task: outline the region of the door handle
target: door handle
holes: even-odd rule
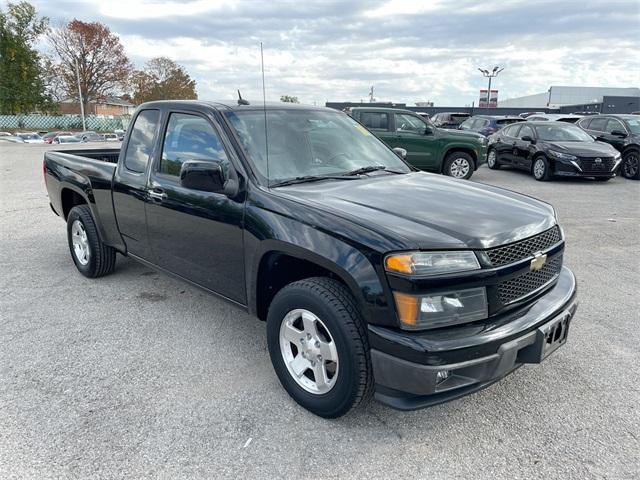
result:
[[[167,194],[162,191],[161,189],[155,188],[153,189],[148,190],[148,194],[151,199],[161,201],[167,198]]]

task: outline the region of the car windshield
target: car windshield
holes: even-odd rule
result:
[[[578,127],[570,124],[551,123],[547,125],[539,125],[535,127],[538,138],[545,141],[570,141],[593,142],[594,140],[590,135]]]
[[[635,134],[640,134],[640,118],[638,119],[628,119],[627,118],[626,123],[630,131]]]
[[[255,110],[226,113],[227,117],[234,128],[245,151],[257,174],[263,183],[271,184],[306,176],[341,175],[356,170],[368,167],[378,167],[404,173],[409,172],[410,168],[392,151],[360,124],[344,113],[318,110],[287,109],[277,110],[267,110],[266,134],[268,141],[268,165],[267,158],[265,136],[265,113],[261,110]]]

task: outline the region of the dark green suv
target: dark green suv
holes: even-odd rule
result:
[[[407,110],[384,108],[355,107],[350,110],[350,115],[361,123],[393,149],[399,147],[407,151],[406,160],[414,166],[420,169],[443,174],[458,178],[468,179],[481,164],[486,162],[487,142],[485,137],[476,133],[441,129],[415,113]]]

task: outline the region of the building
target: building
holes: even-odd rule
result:
[[[640,88],[635,87],[627,88],[601,87],[583,87],[561,86],[551,86],[548,91],[536,94],[519,97],[503,100],[498,102],[498,107],[513,108],[521,108],[540,109],[545,108],[558,109],[564,106],[575,105],[598,104],[604,103],[605,97],[609,98],[613,97],[640,98]]]
[[[128,115],[132,114],[135,109],[135,105],[127,101],[117,97],[109,97],[103,100],[95,102],[90,102],[86,108],[85,114],[89,115],[91,114],[95,115],[114,116]],[[80,114],[80,106],[76,98],[66,98],[60,102],[60,113],[65,114]]]

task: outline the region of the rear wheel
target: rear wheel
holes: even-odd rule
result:
[[[267,338],[270,355],[274,369],[283,387],[296,402],[313,413],[326,418],[335,418],[343,415],[370,398],[373,390],[373,380],[368,341],[364,323],[359,313],[355,300],[343,284],[333,279],[317,277],[298,281],[290,284],[278,292],[270,305],[267,320]]]
[[[532,172],[535,179],[539,181],[548,181],[551,177],[549,163],[545,157],[539,155],[534,161],[532,168]]]
[[[113,248],[102,243],[98,235],[95,223],[88,205],[80,205],[73,208],[69,213],[67,220],[67,224],[68,242],[71,255],[76,266],[80,273],[89,278],[97,278],[111,273],[115,269],[116,256],[116,252]]]
[[[468,179],[473,175],[474,163],[472,158],[469,154],[462,152],[452,152],[446,157],[443,170],[446,175],[456,178],[464,179]]]
[[[638,151],[634,150],[630,150],[624,154],[620,170],[621,173],[625,178],[639,180],[640,178],[640,155]]]
[[[496,170],[500,168],[500,165],[498,161],[497,154],[496,150],[492,148],[492,149],[489,150],[487,157],[487,166],[491,169],[492,169]]]

